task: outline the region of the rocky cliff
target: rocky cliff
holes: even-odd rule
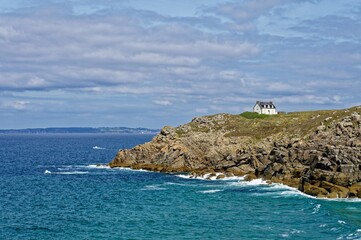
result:
[[[172,172],[189,172],[195,175],[208,173],[223,172],[217,177],[224,177],[230,175],[246,176],[246,179],[262,178],[271,182],[279,182],[299,189],[307,194],[319,197],[339,198],[356,197],[361,198],[361,107],[356,107],[344,110],[303,112],[268,116],[245,114],[238,115],[222,114],[195,118],[189,123],[175,128],[167,126],[149,142],[135,147],[129,150],[120,150],[109,166],[114,167],[129,167],[137,169],[141,168],[155,171]]]

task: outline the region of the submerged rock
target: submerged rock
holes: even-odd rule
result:
[[[231,174],[238,176],[248,176],[251,180],[255,177],[285,184],[297,188],[305,193],[313,196],[334,198],[361,197],[361,108],[356,107],[347,110],[306,112],[277,115],[262,119],[249,119],[240,115],[220,114],[195,118],[189,123],[175,128],[167,126],[156,136],[151,141],[128,150],[120,150],[109,166],[114,167],[126,167],[147,169],[152,171],[173,172],[191,172],[196,175],[208,173],[223,172],[218,178]]]

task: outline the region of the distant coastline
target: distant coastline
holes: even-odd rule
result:
[[[86,133],[111,134],[109,133],[116,134],[155,134],[159,133],[159,129],[138,128],[118,127],[101,127],[97,128],[89,127],[53,127],[49,128],[38,128],[16,129],[0,129],[0,134],[54,134],[58,133],[65,134]]]

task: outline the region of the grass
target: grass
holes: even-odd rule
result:
[[[249,137],[257,141],[258,140],[275,135],[280,135],[296,137],[303,137],[310,133],[316,131],[317,127],[322,124],[326,126],[330,125],[334,121],[339,122],[343,117],[348,116],[353,112],[357,112],[361,115],[361,108],[354,107],[354,108],[343,110],[322,110],[318,111],[296,112],[286,114],[272,115],[267,115],[249,112],[245,112],[237,115],[224,114],[222,120],[222,121],[217,120],[217,115],[206,116],[208,123],[200,125],[198,123],[192,122],[187,125],[191,127],[191,132],[185,133],[181,132],[179,128],[176,130],[179,136],[185,136],[194,132],[198,132],[207,133],[220,131],[224,133],[226,137]]]
[[[260,114],[259,114],[255,112],[244,112],[241,114],[239,115],[248,119],[259,119],[257,118],[262,119],[268,118],[272,115]]]

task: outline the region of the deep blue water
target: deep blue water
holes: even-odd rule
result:
[[[361,239],[361,202],[317,200],[303,195],[296,191],[279,185],[266,185],[256,181],[249,183],[237,180],[204,180],[183,178],[177,175],[96,167],[95,164],[109,162],[115,155],[119,148],[129,148],[152,139],[151,135],[0,135],[0,239],[283,239]],[[96,145],[101,149],[92,149]]]

